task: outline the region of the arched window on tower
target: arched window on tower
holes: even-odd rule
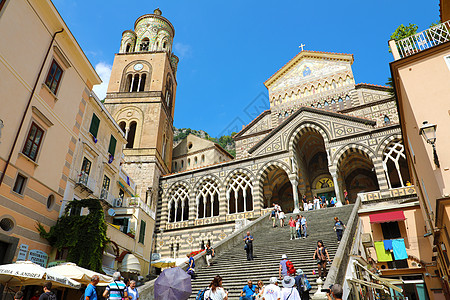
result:
[[[163,49],[165,49],[167,44],[165,40],[163,43]]]
[[[126,78],[125,90],[123,91],[128,92],[132,91],[131,90],[131,87],[133,76],[132,74],[128,74]]]
[[[123,121],[119,123],[119,126],[124,133],[126,134],[126,123]]]
[[[126,46],[126,51],[125,52],[127,53],[131,52],[131,45],[128,43]]]
[[[186,221],[188,220],[189,204],[189,199],[188,192],[185,186],[179,185],[171,191],[169,203],[169,217],[168,215],[169,222]]]
[[[211,179],[205,179],[202,184],[199,190],[196,198],[197,208],[197,218],[203,218],[215,216],[219,216],[219,190],[217,182]]]
[[[135,74],[133,78],[132,83],[131,92],[137,92],[138,90],[140,78],[139,74]]]
[[[167,139],[165,135],[163,137],[162,153],[162,155],[161,153],[163,161],[166,161],[166,153],[167,143]]]
[[[140,51],[149,51],[149,40],[148,38],[144,38],[141,42],[140,47]]]
[[[144,91],[145,84],[146,78],[146,74],[141,74],[139,85],[139,91]]]
[[[135,137],[136,131],[137,123],[138,122],[134,121],[130,123],[130,126],[127,137],[127,143],[126,148],[130,148],[129,149],[133,148],[134,144]]]
[[[166,89],[165,96],[166,104],[169,109],[171,109],[172,105],[172,80],[169,74],[168,74],[166,82]]]

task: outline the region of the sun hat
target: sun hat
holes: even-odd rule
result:
[[[281,258],[283,259],[287,259],[287,255],[285,254],[283,254]]]
[[[290,288],[294,286],[295,285],[295,281],[293,277],[287,276],[285,276],[282,282],[283,286],[283,287],[288,288]]]
[[[305,273],[300,269],[298,269],[296,273],[298,275],[302,275]]]
[[[270,283],[273,284],[277,283],[277,278],[275,277],[271,277],[269,280]]]

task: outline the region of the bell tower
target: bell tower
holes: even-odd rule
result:
[[[136,181],[138,194],[152,209],[156,210],[157,194],[159,177],[170,172],[172,156],[173,132],[173,121],[175,98],[177,84],[176,79],[176,72],[179,59],[172,52],[173,39],[175,33],[173,25],[162,15],[161,10],[156,9],[153,14],[147,14],[138,18],[134,25],[134,30],[127,30],[122,33],[122,38],[119,52],[115,56],[105,101],[105,105],[113,117],[125,133],[128,142],[124,150],[125,160],[124,170]]]

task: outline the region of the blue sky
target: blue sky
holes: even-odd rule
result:
[[[174,126],[202,129],[214,137],[232,131],[250,122],[254,115],[268,107],[267,90],[262,83],[299,52],[299,44],[304,43],[307,50],[324,51],[354,54],[353,72],[357,83],[361,82],[384,85],[389,74],[389,64],[392,60],[387,44],[390,35],[400,24],[417,23],[420,30],[428,28],[431,23],[439,20],[439,1],[396,0],[362,1],[271,1],[262,0],[194,1],[168,0],[164,1],[112,0],[107,1],[67,0],[53,0],[55,5],[102,79],[108,80],[108,73],[113,62],[114,54],[118,51],[122,32],[133,27],[135,20],[141,15],[152,12],[158,6],[175,27],[174,53],[180,57],[177,76],[178,86],[176,100]]]

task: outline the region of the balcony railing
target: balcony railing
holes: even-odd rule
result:
[[[123,199],[122,206],[120,207],[139,207],[151,217],[154,219],[155,219],[155,212],[145,203],[139,198],[141,197],[131,197]]]
[[[81,171],[78,177],[77,183],[82,185],[86,187],[88,186],[88,183],[89,175],[83,171]]]
[[[439,24],[428,29],[406,38],[393,43],[390,42],[391,51],[393,52],[395,60],[406,57],[437,45],[441,44],[450,40],[450,21],[446,21],[446,22]]]

